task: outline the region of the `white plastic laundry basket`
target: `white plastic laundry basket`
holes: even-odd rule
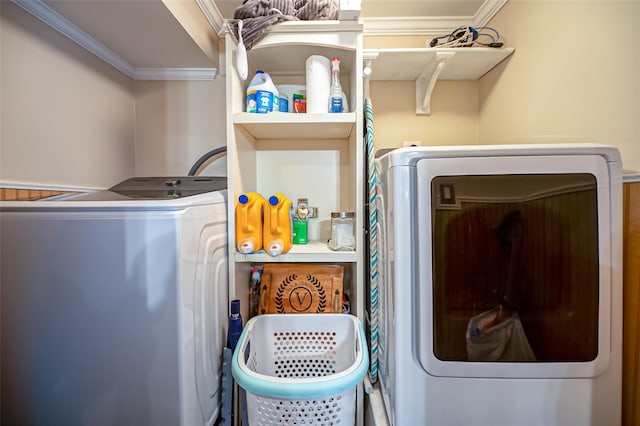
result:
[[[268,314],[257,316],[248,321],[243,331],[233,356],[232,371],[234,379],[247,392],[247,413],[250,426],[267,425],[350,425],[354,423],[356,387],[363,379],[368,369],[368,357],[362,324],[355,316],[344,314]]]

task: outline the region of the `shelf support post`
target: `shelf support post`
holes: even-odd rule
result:
[[[373,69],[373,64],[378,57],[379,53],[375,52],[376,53],[363,53],[363,78],[364,94],[365,98],[370,97],[369,87],[370,77],[372,73]]]
[[[430,104],[432,92],[439,75],[449,59],[451,59],[455,54],[455,52],[436,52],[435,67],[431,73],[428,72],[431,70],[425,70],[416,80],[416,115],[430,115]]]

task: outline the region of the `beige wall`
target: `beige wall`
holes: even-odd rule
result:
[[[222,75],[211,81],[134,81],[10,2],[0,0],[0,44],[1,107],[0,112],[0,181],[21,183],[89,187],[108,187],[128,177],[148,175],[185,175],[198,158],[211,149],[226,145],[225,114],[225,79]],[[208,175],[226,175],[226,162],[221,158],[203,171]]]
[[[625,168],[640,169],[640,49],[635,41],[640,20],[640,1],[532,1],[510,0],[490,23],[506,37],[507,45],[515,47],[515,53],[480,81],[479,143],[535,143],[553,141],[570,142],[585,141],[615,145],[620,148]]]
[[[1,90],[0,145],[0,180],[43,184],[104,187],[132,174],[134,170],[134,101],[132,80],[27,13],[11,2],[0,1],[1,66],[0,71]]]
[[[478,143],[478,81],[437,81],[431,99],[431,116],[415,115],[416,94],[414,81],[370,81],[370,92],[374,113],[374,138],[376,149],[399,147],[406,141],[421,141],[422,145],[457,145]],[[384,37],[376,36],[364,38],[364,48],[411,48],[426,47],[426,42],[432,37],[422,36],[410,36]]]
[[[476,81],[440,81],[436,83],[431,100],[431,116],[415,115],[415,85],[413,81],[370,81],[370,91],[374,114],[374,142],[377,149],[402,146],[403,141],[421,141],[422,145],[450,145],[473,144],[477,142],[478,118],[478,93]]]
[[[212,81],[135,81],[136,117],[136,172],[138,176],[186,175],[191,167],[200,157],[211,149],[226,145],[225,108],[225,78],[221,75]],[[226,176],[226,158],[215,161],[203,171],[203,175]]]
[[[510,0],[489,23],[503,34],[507,46],[516,48],[515,53],[478,81],[438,81],[434,90],[430,116],[416,116],[414,82],[371,81],[371,94],[374,111],[375,144],[377,149],[401,146],[403,140],[421,140],[424,145],[567,142],[598,142],[620,147],[625,168],[640,169],[640,79],[636,77],[640,68],[640,50],[634,43],[640,18],[640,0],[615,1],[611,0],[536,1]],[[386,47],[424,47],[430,36],[404,37],[365,37],[365,48]]]

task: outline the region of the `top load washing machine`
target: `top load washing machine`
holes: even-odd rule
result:
[[[1,280],[1,371],[2,377],[1,424],[43,425],[211,425],[217,420],[220,408],[221,358],[225,342],[228,298],[227,257],[226,178],[184,177],[176,178],[132,178],[108,190],[48,200],[0,202]]]
[[[382,394],[390,423],[397,426],[421,424],[448,425],[620,425],[621,408],[622,285],[622,166],[617,148],[589,144],[511,145],[402,148],[381,154],[375,161],[380,180],[378,199],[379,307],[379,372]]]

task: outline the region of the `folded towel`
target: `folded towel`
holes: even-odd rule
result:
[[[245,48],[249,50],[262,38],[269,27],[283,21],[302,20],[337,20],[339,9],[339,0],[245,0],[234,12],[234,18],[226,21],[234,37],[238,40],[238,19],[243,21],[242,37]]]
[[[247,0],[234,11],[234,18],[237,19],[253,18],[261,16],[266,16],[275,12],[284,15],[295,16],[294,1],[292,0]]]
[[[339,10],[339,0],[297,0],[295,5],[296,13],[296,17],[301,20],[333,20],[337,19]]]
[[[297,20],[295,17],[286,15],[275,14],[273,15],[262,16],[251,18],[246,18],[242,19],[243,23],[242,35],[244,44],[247,51],[249,50],[262,38],[269,27],[280,22],[293,20]],[[234,36],[238,39],[238,21],[241,19],[231,19],[226,21]]]

